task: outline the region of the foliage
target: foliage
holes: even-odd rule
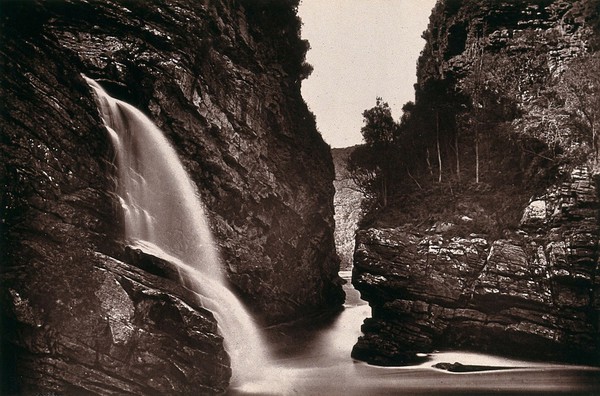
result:
[[[564,102],[565,112],[570,116],[569,120],[573,130],[577,131],[587,142],[593,150],[597,160],[600,150],[600,140],[597,135],[600,130],[600,52],[592,55],[576,59],[572,61],[568,69],[564,74],[560,82],[557,86],[559,96]]]
[[[477,60],[473,72],[463,79],[460,84],[461,91],[469,98],[470,105],[469,112],[481,123],[498,123],[512,120],[520,114],[517,104],[517,99],[527,94],[522,83],[518,77],[524,73],[531,77],[531,71],[524,72],[514,58],[505,53],[497,54],[481,54]]]
[[[349,162],[349,169],[356,184],[365,194],[366,202],[376,203],[384,207],[388,204],[390,182],[399,159],[396,154],[396,142],[399,131],[399,125],[393,119],[389,105],[378,96],[374,107],[363,112],[364,124],[361,130],[366,145],[357,147],[350,157]]]
[[[416,87],[416,101],[405,104],[402,116],[393,133],[385,134],[393,128],[363,128],[366,144],[365,148],[357,151],[353,157],[355,178],[378,204],[371,206],[362,225],[396,226],[410,222],[423,231],[436,222],[453,222],[460,234],[460,219],[465,215],[474,218],[464,229],[498,236],[518,225],[522,209],[529,197],[544,190],[557,177],[559,168],[583,163],[592,151],[600,153],[600,55],[581,55],[581,47],[574,47],[567,56],[580,56],[571,61],[556,52],[570,37],[561,26],[546,29],[514,27],[509,38],[494,33],[503,32],[488,19],[470,24],[461,19],[475,12],[479,1],[438,3],[425,36],[427,43],[418,64],[419,81]],[[587,48],[594,48],[594,39],[600,36],[600,0],[576,0],[564,18],[570,25],[591,27],[593,34],[583,33]],[[376,107],[364,113],[366,125],[392,125],[393,120],[379,99]],[[459,37],[464,27],[464,43],[451,48],[452,28]],[[515,7],[508,7],[510,12],[519,11],[518,2],[514,2]]]
[[[363,112],[364,121],[365,125],[361,129],[361,133],[367,146],[376,147],[385,147],[391,145],[395,140],[397,129],[397,125],[391,114],[391,110],[388,103],[382,101],[382,97],[376,97],[376,106]]]
[[[556,163],[575,162],[584,162],[590,157],[590,153],[595,153],[591,158],[597,161],[599,148],[598,132],[600,125],[600,57],[596,54],[589,54],[575,59],[566,65],[565,71],[549,80],[545,86],[537,93],[536,97],[521,106],[526,109],[523,115],[512,122],[515,133],[523,139],[534,138],[544,143],[547,147],[545,155]]]

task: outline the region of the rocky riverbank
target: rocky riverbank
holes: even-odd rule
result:
[[[586,169],[575,169],[565,180],[533,199],[524,214],[520,229],[503,239],[491,240],[481,236],[446,238],[443,233],[456,225],[447,224],[424,233],[416,231],[409,226],[392,229],[369,229],[358,232],[353,283],[372,307],[372,318],[365,320],[362,336],[352,351],[354,357],[376,364],[387,365],[405,364],[417,361],[417,353],[443,349],[463,349],[489,352],[530,358],[598,363],[599,349],[598,314],[600,307],[600,284],[598,280],[599,237],[598,212],[600,208],[595,181]]]

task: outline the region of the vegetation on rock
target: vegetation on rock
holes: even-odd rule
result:
[[[365,111],[365,125],[362,130],[366,144],[354,153],[350,162],[354,177],[368,198],[363,225],[391,226],[408,222],[427,228],[438,221],[451,221],[464,216],[476,219],[479,226],[470,227],[471,232],[499,234],[518,227],[519,211],[530,197],[555,181],[561,170],[597,162],[600,59],[593,48],[599,17],[595,1],[579,1],[572,5],[559,1],[543,3],[507,2],[497,5],[472,0],[463,2],[441,1],[434,10],[429,27],[424,34],[427,42],[419,61],[416,101],[405,104],[400,122],[394,121],[385,102],[378,97],[374,108]],[[376,113],[384,115],[386,119],[373,117]],[[428,213],[420,213],[424,203]]]
[[[365,127],[381,128],[368,134],[381,142],[368,141],[354,162],[356,176],[371,172],[369,180],[386,180],[384,190],[381,183],[363,183],[368,199],[357,240],[354,258],[353,283],[372,307],[373,317],[367,320],[352,355],[376,364],[403,364],[413,362],[417,353],[442,348],[462,348],[539,358],[598,363],[600,336],[597,319],[600,311],[598,276],[599,245],[598,152],[600,77],[598,44],[600,17],[600,0],[565,1],[561,0],[492,2],[479,0],[445,0],[437,3],[424,36],[427,42],[417,65],[416,102],[407,103],[391,139],[385,134],[387,123],[375,123],[365,116]],[[380,98],[365,115],[386,109]],[[394,163],[377,167],[384,155]]]

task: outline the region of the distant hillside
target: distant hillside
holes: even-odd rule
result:
[[[352,268],[352,259],[354,248],[354,242],[357,226],[361,213],[361,204],[363,196],[356,188],[356,186],[350,177],[347,167],[347,162],[350,155],[357,146],[343,148],[332,148],[332,154],[335,170],[335,175],[334,186],[336,191],[334,197],[335,217],[335,232],[334,234],[336,247],[341,260],[340,267],[341,270],[348,270]]]

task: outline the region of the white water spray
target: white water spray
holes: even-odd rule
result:
[[[235,295],[227,288],[218,253],[196,188],[183,167],[175,151],[158,127],[140,111],[126,103],[111,97],[94,80],[84,77],[96,94],[101,114],[115,149],[118,172],[118,182],[117,193],[124,212],[126,237],[130,243],[150,254],[160,257],[178,266],[184,284],[192,286],[201,296],[202,304],[214,313],[231,359],[234,387],[266,380],[265,376],[270,358],[257,326]]]

